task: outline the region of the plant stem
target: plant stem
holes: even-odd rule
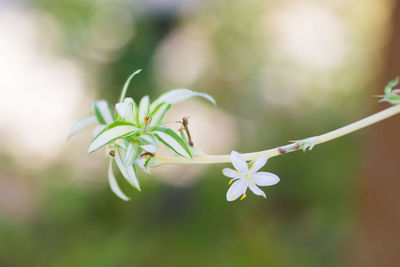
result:
[[[395,105],[372,115],[350,124],[332,131],[315,137],[315,145],[324,143],[348,134],[383,120],[400,113],[400,105]],[[210,164],[231,162],[230,155],[201,155],[203,156],[198,156],[191,159],[181,157],[177,157],[155,156],[154,158],[159,165],[164,164]],[[247,160],[255,160],[261,156],[266,155],[270,158],[290,152],[292,152],[300,149],[300,145],[296,143],[286,145],[258,152],[245,153],[241,155]]]

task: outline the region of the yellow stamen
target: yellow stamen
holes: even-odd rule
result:
[[[147,124],[149,120],[149,118],[150,117],[146,116],[144,118],[145,123]]]
[[[233,180],[232,178],[229,182],[229,186],[233,181]]]
[[[252,182],[253,187],[255,184],[255,182]]]
[[[235,193],[232,193],[232,198],[234,198]]]
[[[246,179],[250,179],[250,174],[247,174],[245,175]]]
[[[238,174],[240,174],[240,172],[238,171],[234,171]]]
[[[240,200],[244,200],[242,199],[246,198],[247,195],[245,194],[244,193],[240,199]]]
[[[254,169],[254,163],[250,168],[250,169]]]

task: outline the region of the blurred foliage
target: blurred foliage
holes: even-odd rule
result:
[[[84,174],[76,174],[64,161],[56,162],[28,177],[34,180],[42,195],[33,216],[17,221],[4,217],[0,218],[0,265],[5,266],[333,266],[340,265],[349,242],[348,237],[354,222],[354,193],[356,189],[362,133],[357,134],[316,147],[310,152],[298,152],[271,159],[266,168],[282,178],[277,186],[266,188],[267,200],[250,195],[245,201],[226,202],[227,181],[221,174],[222,165],[210,167],[194,185],[181,188],[171,187],[142,174],[143,190],[140,194],[124,187],[133,197],[133,201],[125,203],[116,198],[106,186],[85,186],[85,182],[77,182]],[[89,0],[33,0],[30,6],[52,15],[60,26],[62,34],[62,53],[83,63],[99,97],[116,99],[127,76],[134,70],[140,68],[145,69],[127,94],[137,99],[146,93],[155,96],[158,91],[169,89],[167,85],[205,91],[215,96],[220,108],[229,112],[239,125],[241,139],[237,151],[259,150],[327,131],[359,118],[367,109],[364,87],[374,80],[373,64],[375,57],[366,58],[368,54],[379,46],[375,41],[358,50],[363,40],[371,37],[363,32],[360,38],[354,37],[353,51],[342,65],[326,69],[311,70],[282,56],[279,47],[268,34],[262,36],[264,20],[276,10],[277,0],[264,4],[260,1],[216,1],[189,14],[170,11],[163,13],[136,8],[140,1],[129,4],[124,1],[109,2]],[[157,72],[155,54],[171,33],[185,31],[187,25],[196,25],[206,32],[203,42],[211,47],[212,60],[195,80],[182,84],[168,80]],[[96,10],[100,5],[117,5],[131,16],[131,24],[125,25],[126,35],[133,35],[105,61],[99,61],[90,55],[91,46],[88,37],[92,29]],[[18,165],[4,155],[6,169],[12,174]],[[105,181],[106,175],[105,168],[91,175]],[[363,24],[366,20],[348,21],[343,17],[343,23],[349,27],[353,24]],[[171,61],[180,53],[179,46],[174,54],[169,57]],[[113,23],[111,18],[103,17],[106,22]],[[370,73],[366,80],[362,73]],[[284,95],[277,100],[273,96]]]
[[[173,188],[159,184],[144,177],[144,193],[135,193],[133,201],[125,203],[116,198],[108,189],[90,189],[68,182],[69,167],[58,165],[47,169],[43,177],[31,177],[47,185],[45,197],[35,215],[22,223],[9,224],[3,219],[0,229],[0,260],[6,266],[44,266],[111,266],[115,265],[154,266],[215,266],[258,266],[270,264],[276,266],[308,266],[333,265],[341,254],[352,215],[348,203],[354,179],[338,179],[338,177],[347,177],[354,163],[354,155],[348,152],[344,158],[342,152],[347,144],[333,145],[318,148],[305,156],[300,153],[285,156],[282,160],[272,159],[269,163],[269,170],[278,174],[283,178],[277,186],[266,189],[267,197],[266,201],[251,195],[246,200],[233,203],[226,202],[224,193],[228,186],[227,181],[220,174],[220,168],[212,168],[191,188]]]

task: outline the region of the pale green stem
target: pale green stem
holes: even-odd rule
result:
[[[327,133],[312,137],[315,141],[315,145],[324,143],[348,134],[383,120],[399,113],[400,113],[400,105],[395,105],[372,115],[350,124]],[[180,157],[154,156],[154,158],[159,165],[164,164],[210,164],[231,162],[230,155],[201,155],[203,156],[198,156],[191,159]],[[270,158],[290,152],[292,152],[300,149],[299,143],[293,143],[287,145],[257,152],[245,153],[241,155],[247,160],[255,160],[261,156],[266,155]]]

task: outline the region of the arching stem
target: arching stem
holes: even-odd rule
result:
[[[310,138],[310,139],[315,140],[315,145],[324,143],[356,131],[400,113],[400,105],[395,105],[372,115],[350,124],[327,133]],[[154,158],[158,165],[165,164],[211,164],[231,162],[230,155],[201,155],[203,156],[198,156],[191,159],[180,157],[156,156]],[[255,160],[261,156],[266,155],[270,158],[273,157],[291,152],[301,149],[300,144],[296,142],[290,144],[258,152],[245,153],[241,155],[247,160]]]

